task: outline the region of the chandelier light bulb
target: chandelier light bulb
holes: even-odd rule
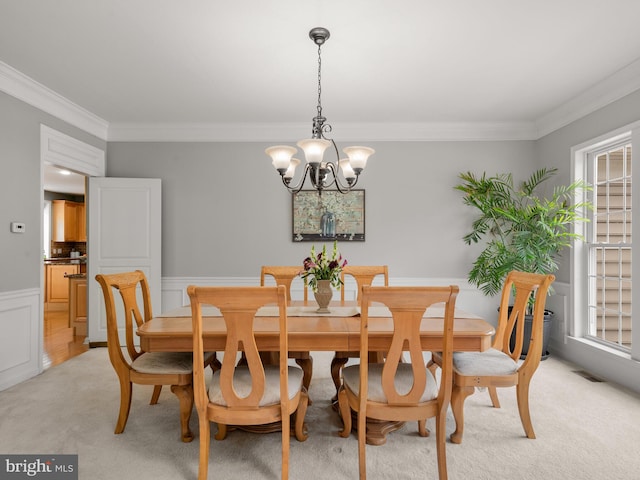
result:
[[[330,141],[322,139],[307,139],[301,140],[296,144],[304,151],[307,163],[316,166],[320,165],[323,159],[325,150],[331,145]]]
[[[289,181],[294,177],[296,168],[301,162],[300,160],[296,158],[292,158],[288,167],[284,175],[283,176],[285,180],[289,180]]]
[[[292,157],[297,151],[295,147],[284,145],[280,145],[276,146],[273,146],[266,149],[265,152],[267,155],[271,156],[273,165],[280,173],[284,172],[289,168]]]
[[[339,165],[341,169],[342,173],[346,180],[350,183],[357,177],[352,167],[348,158],[343,158],[339,160]]]
[[[374,149],[368,147],[358,146],[351,146],[343,149],[343,152],[349,156],[350,164],[357,176],[365,167],[369,156],[376,152]]]

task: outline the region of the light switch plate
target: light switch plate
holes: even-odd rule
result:
[[[11,225],[11,232],[14,233],[24,233],[26,230],[26,225],[23,223],[16,222],[12,222]]]

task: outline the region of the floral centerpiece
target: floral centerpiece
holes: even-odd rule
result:
[[[305,258],[300,276],[306,280],[313,292],[318,292],[318,280],[329,280],[330,285],[339,290],[342,284],[340,276],[343,267],[347,265],[347,260],[343,259],[337,248],[337,241],[334,241],[332,253],[330,257],[327,254],[326,245],[323,245],[322,251],[316,255],[315,246],[312,246],[310,257]]]

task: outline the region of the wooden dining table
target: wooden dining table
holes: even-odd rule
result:
[[[289,351],[303,369],[308,383],[311,377],[311,359],[308,353],[314,351],[328,351],[337,352],[338,364],[346,363],[347,357],[360,351],[360,308],[355,301],[333,301],[330,306],[330,313],[316,313],[317,305],[293,300],[287,310],[288,318]],[[171,351],[190,352],[193,348],[191,310],[188,305],[162,314],[141,325],[137,330],[142,350],[149,352]],[[493,326],[476,315],[457,309],[455,313],[453,346],[455,351],[483,351],[490,348],[495,331]],[[394,327],[387,307],[373,305],[369,309],[369,351],[374,352],[386,351],[390,344]],[[263,352],[274,352],[279,350],[277,307],[266,306],[257,312],[254,324],[256,341],[259,350]],[[226,338],[226,327],[220,312],[214,307],[203,307],[203,342],[205,351],[224,351]],[[421,339],[423,351],[439,351],[442,347],[444,306],[435,305],[426,310],[421,327]],[[367,437],[367,443],[378,445],[386,441],[386,434],[396,428],[372,424]]]

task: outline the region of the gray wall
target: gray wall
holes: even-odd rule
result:
[[[257,276],[261,264],[301,264],[312,244],[291,242],[291,198],[264,152],[268,145],[260,143],[109,143],[107,154],[107,176],[162,178],[163,198],[163,276]],[[377,150],[371,158],[358,186],[366,190],[366,242],[340,243],[340,251],[353,264],[388,263],[391,277],[465,277],[478,250],[465,245],[461,239],[469,227],[472,213],[461,203],[461,195],[453,188],[461,171],[513,172],[515,179],[523,179],[535,166],[534,141],[507,142],[394,142],[366,143]]]
[[[12,291],[39,287],[42,262],[41,230],[40,225],[41,218],[40,127],[41,123],[102,149],[106,149],[106,143],[67,124],[0,91],[0,162],[2,169],[0,176],[0,262],[0,292]],[[14,221],[26,223],[26,232],[21,234],[10,233],[9,225]]]
[[[571,167],[572,161],[570,153],[571,148],[585,142],[624,126],[640,120],[640,90],[639,90],[609,105],[550,134],[536,141],[536,157],[541,165],[558,167],[559,171],[556,181],[566,184],[571,182]],[[569,263],[570,252],[565,250],[561,267],[556,276],[558,281],[569,282],[570,278]]]

